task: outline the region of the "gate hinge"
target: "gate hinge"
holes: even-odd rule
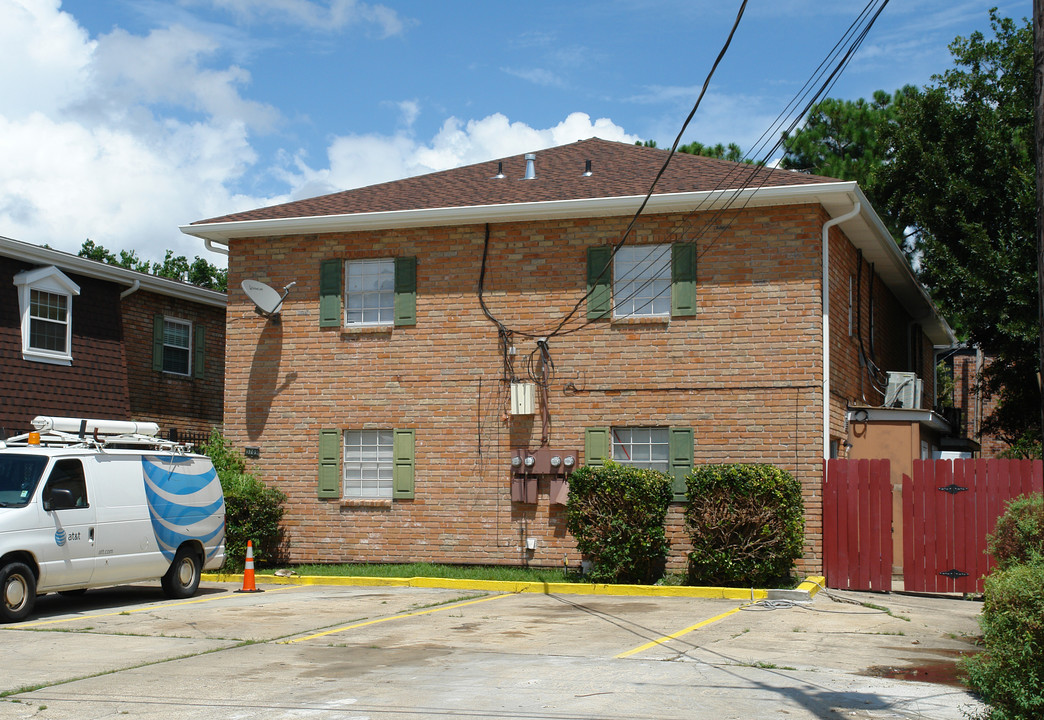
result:
[[[941,491],[947,492],[953,495],[957,494],[958,492],[967,491],[969,488],[956,485],[951,483],[950,485],[937,488]]]
[[[952,569],[938,574],[945,576],[951,579],[956,579],[962,577],[966,577],[970,574],[960,571],[956,569]]]

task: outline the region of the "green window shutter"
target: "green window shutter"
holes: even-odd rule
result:
[[[341,432],[336,429],[322,429],[320,433],[319,443],[318,498],[339,498],[341,494],[341,477],[340,466],[341,444]]]
[[[685,478],[692,469],[694,462],[694,436],[692,428],[684,428],[672,427],[669,431],[669,448],[670,464],[669,473],[673,479],[673,501],[682,501],[686,500],[686,487]]]
[[[319,292],[319,327],[340,327],[342,323],[341,312],[342,285],[341,281],[342,269],[342,260],[323,260],[320,267]]]
[[[696,250],[695,243],[677,243],[672,246],[672,284],[671,288],[672,306],[672,316],[696,316]]]
[[[164,329],[164,316],[160,314],[154,315],[153,328],[153,371],[163,371],[163,365]]]
[[[600,466],[604,465],[605,461],[611,457],[610,442],[610,428],[589,428],[585,430],[585,450],[584,463],[589,466]]]
[[[394,326],[416,325],[416,257],[396,257],[394,269]]]
[[[201,325],[195,326],[195,336],[193,372],[193,377],[197,379],[203,379],[205,376],[205,328]]]
[[[411,429],[395,429],[393,440],[393,500],[414,499],[415,461],[415,431]]]
[[[612,307],[611,284],[611,268],[607,268],[612,259],[612,249],[608,246],[601,246],[587,248],[587,318],[594,319],[604,317],[610,313]]]

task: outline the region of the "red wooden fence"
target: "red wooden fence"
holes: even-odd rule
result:
[[[891,536],[892,514],[892,494],[889,460],[828,460],[824,475],[823,510],[823,547],[824,569],[828,587],[841,589],[891,591],[893,553]]]
[[[997,519],[1003,513],[1008,502],[1019,495],[1042,491],[1044,465],[1039,461],[993,460],[955,460],[951,461],[914,461],[913,477],[903,475],[903,554],[904,590],[918,592],[947,592],[970,593],[983,591],[983,578],[996,564],[986,553],[986,536],[994,531]]]

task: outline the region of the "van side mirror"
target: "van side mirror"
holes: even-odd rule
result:
[[[76,508],[76,502],[72,492],[67,488],[52,488],[47,491],[47,496],[44,502],[44,510],[49,511],[54,510]]]

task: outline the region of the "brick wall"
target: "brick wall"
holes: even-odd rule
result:
[[[997,409],[997,398],[982,392],[978,386],[980,372],[990,360],[974,350],[968,350],[953,355],[954,404],[962,410],[962,420],[964,436],[979,441],[981,448],[979,456],[985,458],[994,458],[1009,447],[1007,443],[991,435],[983,435],[981,431],[982,423]]]
[[[127,369],[131,418],[138,420],[157,422],[165,436],[172,427],[180,432],[209,433],[212,428],[221,426],[224,385],[225,319],[224,308],[208,306],[165,295],[140,290],[123,299],[123,324],[126,341]],[[191,322],[193,330],[193,348],[195,328],[202,326],[205,330],[205,366],[203,379],[153,370],[153,318],[156,314]]]
[[[510,457],[513,446],[538,447],[541,434],[540,416],[512,417],[507,412],[508,392],[496,328],[484,315],[477,298],[484,234],[482,225],[231,241],[227,347],[224,430],[234,446],[259,446],[261,454],[251,467],[289,495],[286,523],[291,561],[431,561],[457,563],[562,565],[579,561],[560,506],[549,505],[547,481],[542,480],[535,506],[510,501]],[[715,217],[653,216],[639,220],[635,243],[661,243],[696,239],[698,259],[698,307],[696,317],[644,322],[599,320],[588,324],[583,308],[548,342],[556,370],[550,386],[551,446],[583,449],[585,427],[620,425],[688,426],[694,429],[696,462],[768,462],[792,472],[802,484],[808,522],[803,572],[821,569],[821,421],[820,232],[825,217],[817,206],[749,210]],[[492,224],[484,296],[490,313],[515,331],[515,372],[523,376],[524,358],[536,348],[534,336],[546,336],[586,293],[585,249],[618,240],[628,217]],[[413,428],[416,433],[416,497],[410,501],[317,500],[318,437],[321,428],[358,429]],[[370,332],[318,327],[318,270],[322,260],[389,257],[417,256],[417,325]],[[278,323],[260,318],[238,286],[245,277],[280,286],[296,281]],[[683,569],[687,540],[677,506],[671,512],[672,568]],[[836,372],[843,397],[855,382],[848,367]],[[538,538],[536,551],[523,551],[526,536]],[[848,244],[836,230],[836,244]]]

